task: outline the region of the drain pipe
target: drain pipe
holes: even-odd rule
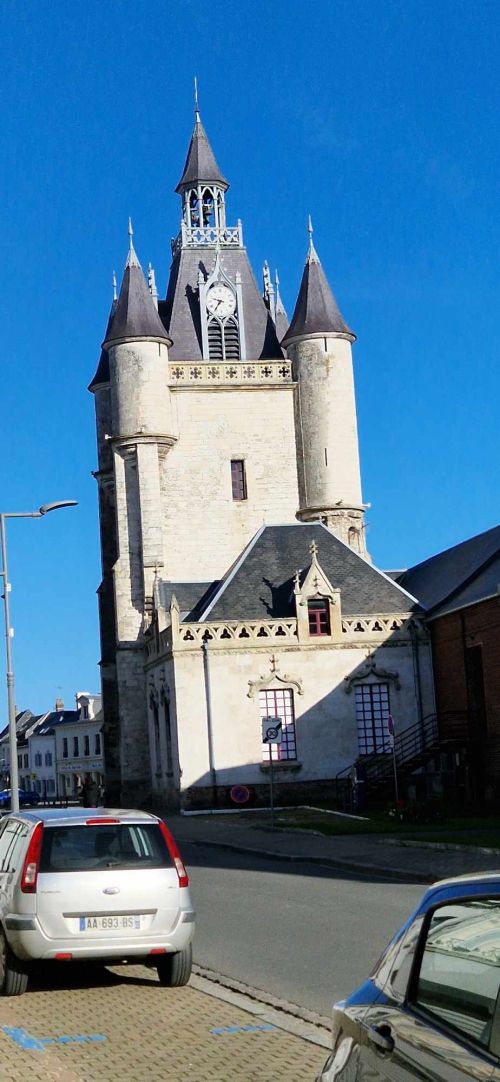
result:
[[[211,677],[209,655],[208,642],[205,640],[202,644],[205,688],[207,725],[207,737],[209,769],[211,781],[212,795],[212,806],[217,808],[217,779],[214,756],[213,727],[213,716],[211,686]]]
[[[423,721],[422,693],[418,631],[416,624],[411,619],[409,627],[412,644],[412,649],[415,687],[417,703],[418,718],[419,722],[422,747],[423,751],[425,747],[425,737]]]

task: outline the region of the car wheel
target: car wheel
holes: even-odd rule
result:
[[[28,975],[26,969],[21,962],[12,952],[5,938],[4,933],[0,930],[0,992],[6,996],[15,996],[23,994],[26,991],[28,982]]]
[[[165,955],[161,957],[157,964],[157,970],[160,983],[164,986],[173,987],[177,987],[186,985],[190,979],[192,968],[192,948],[190,944],[185,950]]]

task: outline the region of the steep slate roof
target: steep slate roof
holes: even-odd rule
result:
[[[180,194],[185,188],[190,187],[198,181],[210,183],[216,183],[226,191],[229,186],[228,182],[221,172],[210,145],[205,131],[198,114],[189,146],[183,173],[175,191]]]
[[[318,546],[318,561],[333,586],[341,590],[342,614],[394,614],[418,611],[420,606],[399,587],[342,542],[326,527],[319,523],[263,526],[212,594],[213,603],[208,602],[197,619],[222,620],[234,620],[284,618],[295,614],[293,594],[294,576],[297,568],[300,572],[311,565],[310,544],[314,539]]]
[[[88,391],[92,391],[97,386],[101,384],[109,383],[110,378],[109,357],[108,351],[102,347],[96,372],[91,382],[88,387]],[[112,303],[108,319],[104,340],[107,341],[118,301],[115,298]]]
[[[202,583],[190,582],[184,583],[164,581],[159,583],[160,591],[160,598],[162,606],[168,611],[170,607],[172,596],[175,595],[181,613],[189,613],[192,620],[197,620],[197,612],[199,607],[204,604],[207,597],[218,583]]]
[[[169,344],[169,340],[145,280],[143,272],[133,247],[131,247],[125,268],[119,296],[103,345],[104,350],[114,341],[120,339],[143,338],[163,339]]]
[[[159,303],[159,311],[173,343],[169,351],[170,360],[186,360],[195,361],[203,359],[198,288],[198,275],[200,268],[207,277],[213,269],[216,250],[182,249],[172,262],[166,300]],[[245,248],[225,249],[221,253],[222,269],[234,280],[236,273],[240,271],[247,359],[251,360],[284,358],[271,316],[260,293]]]
[[[297,300],[290,325],[283,339],[283,345],[295,337],[308,334],[330,332],[355,336],[343,319],[329,285],[318,256],[311,240]]]
[[[401,585],[415,596],[430,610],[433,617],[493,595],[497,592],[500,579],[500,525],[436,555],[402,573],[398,580]]]

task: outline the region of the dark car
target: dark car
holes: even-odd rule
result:
[[[464,1082],[471,1079],[483,1082],[500,1082],[500,877],[499,873],[462,877],[434,884],[425,894],[420,904],[386,949],[368,981],[333,1009],[333,1050],[316,1082],[409,1082],[413,1080],[440,1082]]]
[[[20,788],[18,791],[19,795],[19,802],[20,806],[32,806],[38,804],[40,800],[39,794],[34,789],[33,791]],[[10,808],[11,800],[11,789],[5,789],[0,792],[0,808]]]

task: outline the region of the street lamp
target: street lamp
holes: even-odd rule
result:
[[[19,811],[19,794],[16,721],[15,710],[14,677],[12,659],[11,640],[13,633],[10,623],[10,616],[9,595],[11,588],[8,577],[6,537],[5,520],[11,518],[38,518],[53,510],[77,505],[77,501],[71,500],[66,500],[43,504],[37,511],[29,512],[23,512],[0,513],[0,528],[2,559],[2,569],[0,574],[3,579],[6,649],[6,671],[8,706],[9,733],[10,773],[11,805],[11,811]]]

